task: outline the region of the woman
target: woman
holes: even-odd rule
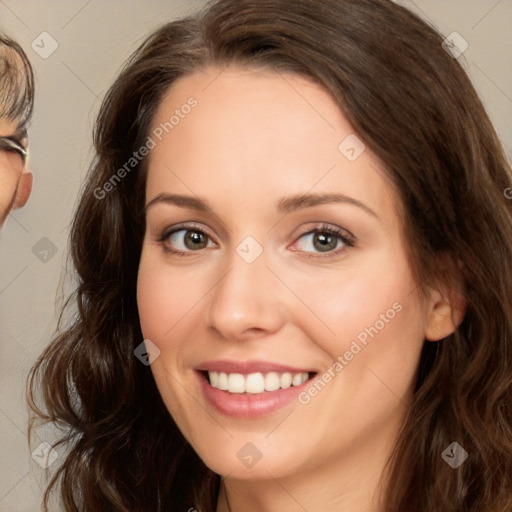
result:
[[[473,87],[457,61],[442,48],[443,38],[410,12],[386,0],[271,0],[218,0],[198,16],[168,24],[156,32],[135,52],[105,98],[95,130],[96,156],[75,217],[71,237],[71,251],[79,279],[75,312],[36,364],[30,378],[30,400],[39,417],[62,426],[67,452],[48,489],[58,486],[66,511],[260,511],[269,510],[432,511],[503,511],[512,509],[512,360],[510,350],[512,327],[512,204],[503,196],[512,176],[495,133]],[[42,384],[42,406],[35,405]]]
[[[4,223],[12,208],[21,208],[26,204],[31,192],[33,175],[27,170],[26,162],[27,158],[27,126],[32,115],[34,96],[34,87],[33,70],[22,48],[14,41],[0,34],[0,227]]]

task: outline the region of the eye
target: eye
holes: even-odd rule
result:
[[[315,228],[300,236],[297,242],[292,250],[298,250],[303,252],[322,253],[329,255],[338,253],[344,250],[348,247],[354,247],[354,237],[341,229],[324,225],[320,227]]]
[[[196,251],[210,247],[214,247],[215,245],[207,234],[203,231],[197,228],[189,227],[184,227],[165,232],[161,238],[161,241],[169,252],[180,254]]]

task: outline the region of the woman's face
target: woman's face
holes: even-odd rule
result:
[[[138,278],[138,302],[143,336],[161,351],[150,365],[157,385],[171,416],[202,459],[217,473],[241,479],[278,477],[313,469],[332,467],[365,454],[373,462],[385,458],[410,401],[422,344],[428,333],[431,310],[429,298],[420,299],[406,254],[406,245],[397,211],[398,199],[378,160],[364,147],[326,90],[296,75],[232,68],[222,71],[211,68],[179,80],[160,106],[152,126],[146,194],[147,224]]]

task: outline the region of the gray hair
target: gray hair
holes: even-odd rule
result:
[[[7,118],[13,121],[17,121],[19,126],[23,127],[29,122],[32,115],[34,100],[34,77],[32,67],[25,53],[19,44],[5,36],[0,34],[0,118]]]

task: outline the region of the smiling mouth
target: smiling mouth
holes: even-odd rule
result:
[[[285,389],[295,386],[299,386],[315,376],[317,372],[265,372],[267,373],[258,372],[246,374],[236,373],[230,373],[214,371],[202,371],[201,373],[211,387],[234,394],[257,394]]]

